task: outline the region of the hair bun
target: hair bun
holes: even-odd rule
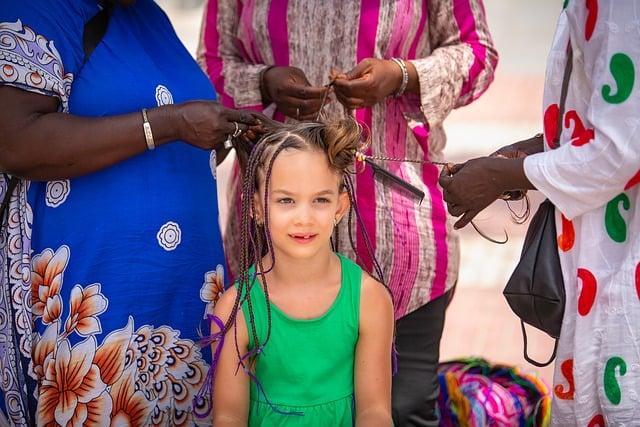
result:
[[[343,119],[331,122],[328,122],[325,126],[325,130],[324,141],[326,145],[329,162],[333,167],[341,171],[345,171],[351,167],[355,161],[355,152],[359,150],[363,144],[363,131],[360,125],[354,119]]]

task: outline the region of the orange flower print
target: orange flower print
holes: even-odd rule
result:
[[[95,283],[83,289],[80,285],[75,285],[71,292],[70,301],[71,308],[69,316],[65,324],[65,333],[68,334],[75,330],[79,335],[86,336],[93,334],[102,332],[101,324],[97,316],[107,310],[108,300],[100,293],[101,287],[100,283]]]
[[[129,426],[134,427],[148,425],[147,420],[155,404],[148,401],[140,390],[136,390],[135,377],[136,377],[135,364],[131,364],[128,368],[116,383],[112,385],[109,393],[113,402],[110,416],[111,420],[111,426]]]
[[[108,385],[115,383],[122,375],[128,361],[127,353],[131,340],[133,332],[133,318],[130,316],[127,325],[123,328],[109,333],[97,350],[94,358],[94,362],[100,369],[101,380]]]
[[[224,269],[222,265],[217,265],[216,270],[205,273],[203,286],[200,291],[200,296],[201,300],[207,303],[204,315],[205,319],[208,312],[211,313],[216,303],[224,291]]]
[[[32,356],[32,360],[34,372],[37,376],[37,378],[42,378],[44,375],[44,365],[49,355],[53,353],[56,347],[56,343],[58,336],[58,322],[54,322],[47,327],[42,335],[36,335],[31,356]]]
[[[41,254],[35,255],[32,259],[32,280],[31,284],[32,310],[33,314],[37,317],[42,317],[43,324],[50,324],[59,318],[62,310],[62,302],[59,294],[63,281],[63,275],[69,259],[69,248],[66,246],[61,246],[55,253],[50,249],[45,249]]]
[[[61,340],[55,353],[55,359],[52,352],[44,361],[44,376],[40,387],[37,411],[38,419],[38,425],[46,425],[55,421],[58,425],[65,426],[70,425],[75,426],[88,425],[103,426],[109,424],[109,415],[112,407],[111,398],[106,391],[107,385],[101,380],[99,367],[93,363],[96,350],[96,339],[92,336],[72,347],[66,339]]]

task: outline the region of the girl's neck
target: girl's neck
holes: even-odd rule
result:
[[[276,252],[275,256],[276,260],[274,268],[269,274],[270,278],[269,280],[276,283],[280,286],[298,286],[305,284],[312,286],[318,284],[326,284],[326,279],[331,276],[333,266],[339,263],[339,258],[330,250],[321,252],[312,258],[304,259],[292,258],[282,253]],[[267,271],[271,258],[268,254],[264,259],[264,266]]]

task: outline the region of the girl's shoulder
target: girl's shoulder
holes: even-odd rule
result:
[[[383,313],[389,311],[393,312],[393,304],[391,295],[388,289],[379,281],[374,278],[357,264],[347,257],[339,253],[336,254],[341,258],[343,268],[346,270],[344,276],[347,277],[351,274],[351,277],[360,279],[359,288],[360,308],[360,312],[373,310],[376,313]]]
[[[234,316],[234,320],[239,328],[240,336],[246,335],[246,324],[242,312],[242,308],[240,304],[236,307],[236,301],[238,293],[235,285],[225,290],[219,299],[215,304],[213,314],[221,320],[225,325],[231,317]],[[235,307],[235,313],[233,312]]]
[[[361,307],[364,309],[371,309],[384,311],[389,310],[393,311],[393,303],[391,295],[388,289],[380,282],[374,278],[365,271],[362,271],[361,292]]]

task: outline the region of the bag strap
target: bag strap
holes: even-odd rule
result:
[[[570,77],[573,65],[573,53],[570,40],[567,47],[567,59],[564,71],[559,106],[559,111],[556,130],[554,137],[554,144],[558,146],[562,129],[563,119]],[[529,363],[537,367],[545,367],[552,363],[556,356],[558,344],[558,338],[555,339],[553,351],[547,362],[539,362],[531,358],[528,354],[527,348],[528,346],[528,341],[524,323],[521,319],[521,327],[523,338],[524,347],[523,352],[524,359]]]
[[[100,42],[107,31],[109,19],[111,15],[113,7],[112,3],[109,1],[105,1],[100,11],[95,15],[85,24],[83,32],[84,63],[86,63],[94,50]]]
[[[528,341],[524,322],[521,319],[521,326],[524,344],[524,359],[529,363],[537,367],[545,367],[549,365],[553,362],[556,357],[557,350],[558,344],[558,338],[555,339],[553,351],[549,359],[545,362],[539,362],[533,359],[528,355],[527,346]]]
[[[559,141],[562,129],[562,125],[569,83],[571,72],[572,74],[573,58],[573,53],[570,41],[567,48],[567,61],[565,67],[563,78],[559,107],[559,111],[556,130],[556,133],[554,137],[554,143],[559,145]]]

